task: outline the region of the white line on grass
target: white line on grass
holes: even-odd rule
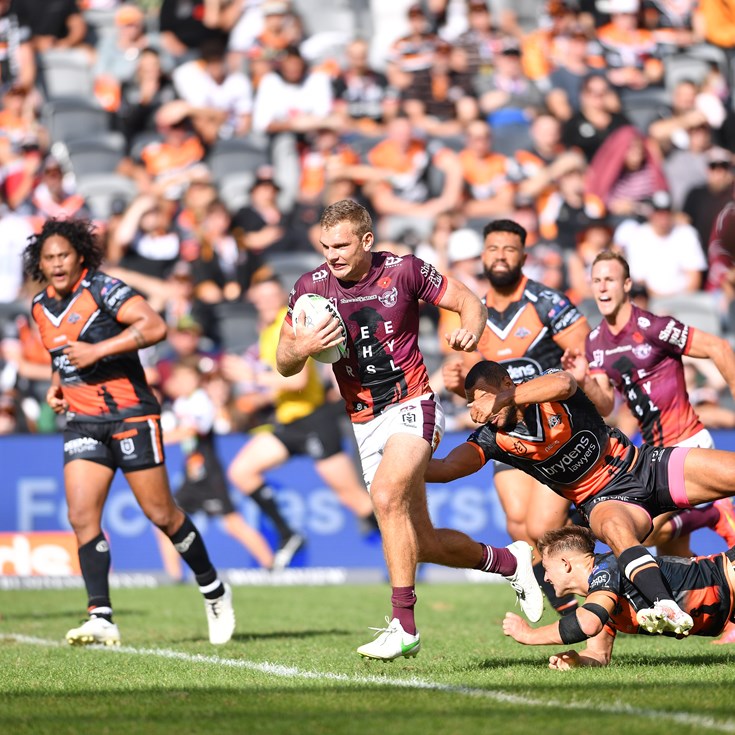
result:
[[[125,646],[113,647],[94,645],[86,648],[102,652],[155,657],[253,671],[284,678],[328,681],[362,685],[375,685],[430,690],[488,699],[506,704],[572,710],[585,710],[665,721],[728,733],[735,733],[735,722],[681,712],[671,712],[631,706],[623,703],[605,704],[598,701],[575,701],[543,700],[491,690],[456,686],[423,680],[415,677],[397,678],[378,676],[363,676],[304,670],[281,664],[224,658],[217,656],[187,653],[168,649],[154,649]],[[23,644],[50,647],[66,646],[63,642],[16,634],[0,634],[0,640]]]

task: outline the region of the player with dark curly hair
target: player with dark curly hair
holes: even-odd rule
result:
[[[159,405],[147,382],[136,351],[160,341],[166,336],[166,324],[139,294],[123,282],[97,270],[103,258],[92,225],[88,221],[49,219],[23,252],[27,275],[48,284],[33,300],[32,314],[39,327],[43,344],[51,355],[53,376],[46,400],[56,413],[66,413],[67,423],[64,435],[64,478],[70,523],[77,537],[80,565],[88,595],[88,620],[65,635],[71,645],[98,643],[119,645],[119,629],[113,621],[109,589],[110,549],[101,527],[102,512],[115,471],[120,467],[143,512],[170,540],[192,570],[205,600],[211,643],[222,644],[231,638],[235,624],[230,588],[220,582],[198,530],[172,499],[164,462]]]

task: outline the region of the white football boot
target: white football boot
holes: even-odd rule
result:
[[[234,632],[236,623],[234,609],[232,603],[232,592],[230,587],[227,583],[223,584],[225,592],[221,597],[214,599],[204,599],[209,631],[209,638],[211,644],[220,645],[227,643],[231,638]]]
[[[387,661],[391,661],[400,657],[415,657],[421,648],[420,634],[418,630],[414,636],[406,633],[398,619],[389,620],[386,615],[387,628],[369,628],[377,632],[373,640],[359,647],[357,651],[362,657]]]
[[[647,632],[661,634],[667,632],[686,636],[694,625],[691,616],[670,601],[657,601],[652,607],[639,610],[636,615],[638,624]]]
[[[517,541],[505,547],[517,558],[517,568],[513,575],[505,577],[515,591],[522,611],[531,622],[537,622],[543,614],[543,594],[534,574],[532,557],[533,553],[532,547],[524,541]]]
[[[101,644],[109,646],[113,646],[120,645],[120,635],[117,625],[102,617],[98,617],[92,616],[80,626],[72,629],[67,632],[65,637],[67,642],[71,645],[84,645]]]

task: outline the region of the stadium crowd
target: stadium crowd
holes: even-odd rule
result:
[[[418,255],[484,296],[487,286],[480,261],[482,228],[490,219],[511,218],[529,230],[527,276],[567,293],[593,324],[600,319],[589,287],[589,266],[600,251],[616,247],[629,261],[637,298],[693,324],[724,335],[735,333],[735,256],[732,247],[733,190],[735,2],[647,0],[427,0],[417,3],[262,0],[173,0],[122,4],[111,0],[0,0],[0,255],[0,433],[58,431],[64,422],[45,405],[50,363],[27,312],[37,285],[23,279],[21,253],[29,237],[49,217],[92,218],[106,247],[103,270],[137,288],[169,324],[167,341],[142,353],[150,381],[164,397],[175,364],[198,355],[203,386],[216,407],[215,432],[245,431],[273,420],[274,403],[258,355],[259,318],[250,288],[277,275],[285,287],[320,262],[319,216],[328,204],[347,197],[364,204],[375,218],[379,249]],[[735,426],[734,414],[720,407],[725,384],[690,366],[690,395],[710,427]],[[422,348],[439,387],[442,353],[438,309],[426,305],[422,322]],[[461,421],[463,403],[456,398],[456,423]]]

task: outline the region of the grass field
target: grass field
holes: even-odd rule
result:
[[[417,658],[386,663],[362,660],[353,650],[371,636],[366,626],[379,624],[388,610],[388,586],[300,587],[238,587],[233,590],[239,625],[234,639],[223,648],[206,643],[206,623],[200,597],[192,585],[145,590],[115,590],[114,603],[124,645],[119,649],[72,648],[63,643],[64,632],[80,621],[85,597],[80,590],[0,592],[0,731],[2,735],[156,733],[224,733],[322,735],[333,733],[401,735],[555,732],[602,735],[735,732],[735,647],[710,645],[708,638],[679,641],[621,635],[609,669],[556,672],[545,668],[546,657],[562,647],[523,647],[501,635],[500,621],[515,599],[506,585],[421,584],[417,614],[424,647]]]

